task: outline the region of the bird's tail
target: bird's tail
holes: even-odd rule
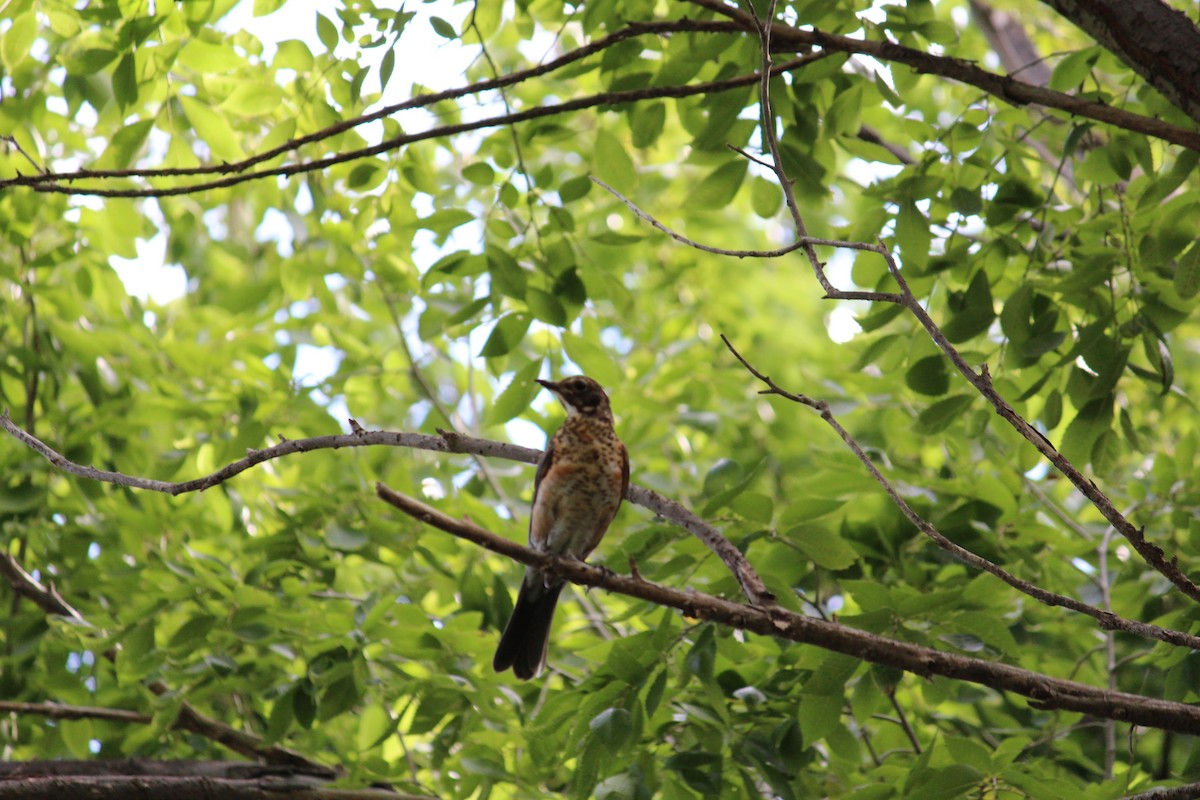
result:
[[[523,581],[511,616],[501,637],[493,662],[494,671],[501,672],[511,667],[516,677],[522,680],[528,680],[538,675],[545,665],[550,631],[556,604],[564,584],[560,583],[549,587],[545,586],[543,576],[531,570]]]

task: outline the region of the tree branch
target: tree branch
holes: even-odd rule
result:
[[[204,477],[175,483],[126,475],[74,463],[16,425],[5,411],[0,413],[0,428],[43,456],[54,466],[78,477],[172,495],[204,490],[220,484],[258,464],[287,455],[325,449],[381,445],[500,458],[532,464],[539,463],[542,451],[502,442],[476,438],[453,432],[439,431],[439,436],[410,433],[362,430],[352,421],[355,433],[322,436],[286,441],[261,450],[250,451],[247,456]],[[627,496],[629,500],[682,527],[697,537],[722,560],[734,575],[750,602],[763,607],[773,605],[774,597],[742,553],[713,526],[679,504],[643,487],[630,484]]]
[[[191,731],[221,744],[233,751],[250,758],[261,759],[268,763],[288,765],[310,773],[331,778],[338,774],[335,770],[312,761],[289,749],[273,745],[264,745],[257,736],[238,730],[198,712],[191,704],[183,701],[171,727]],[[94,628],[88,620],[61,597],[52,587],[47,588],[30,575],[6,552],[0,552],[0,573],[10,584],[16,592],[28,598],[48,614],[65,617],[90,628]],[[150,691],[159,696],[171,693],[171,689],[163,682],[155,680],[146,685]],[[104,653],[105,659],[114,660],[118,645]]]
[[[89,179],[106,179],[131,176],[115,173],[133,173],[133,177],[147,178],[176,177],[177,170],[78,171],[73,173],[22,176],[0,181],[0,189],[18,185],[28,186],[37,192],[126,198],[175,196],[228,187],[268,177],[283,177],[319,171],[340,164],[385,153],[419,141],[447,137],[470,131],[501,126],[602,106],[618,105],[656,98],[680,98],[717,93],[751,85],[759,81],[757,73],[724,80],[680,86],[652,87],[634,90],[599,93],[554,105],[544,106],[457,124],[436,127],[417,133],[400,135],[371,146],[343,152],[322,158],[256,171],[245,171],[222,178],[182,186],[136,189],[111,189],[68,185],[73,181]],[[803,66],[812,59],[803,57],[782,64],[771,73],[776,74]],[[223,166],[212,171],[225,174],[234,170]]]
[[[7,701],[0,700],[0,712],[33,715],[51,719],[79,720],[84,719],[97,719],[109,721],[148,724],[153,721],[153,717],[136,712],[122,709],[113,709],[98,707],[86,707],[49,703],[31,703]]]
[[[1194,601],[1200,602],[1200,587],[1181,572],[1175,559],[1168,560],[1160,547],[1146,540],[1143,530],[1136,527],[1118,511],[1109,498],[1053,446],[1048,439],[1025,420],[995,389],[986,362],[977,374],[948,340],[910,289],[891,253],[883,251],[889,272],[901,289],[901,304],[914,315],[938,347],[965,378],[995,409],[1002,417],[1053,464],[1133,547],[1146,562]]]
[[[918,73],[936,75],[977,87],[1001,100],[1014,105],[1037,104],[1147,135],[1200,152],[1200,133],[1100,103],[1055,91],[984,70],[969,61],[934,55],[887,41],[866,40],[815,30],[803,30],[775,21],[769,28],[774,51],[807,49],[814,46],[836,51],[869,56],[885,61],[905,64]],[[694,5],[713,11],[736,22],[747,32],[757,32],[757,23],[750,14],[718,0],[686,0]]]
[[[1045,4],[1082,29],[1139,75],[1178,108],[1200,123],[1200,62],[1196,59],[1200,51],[1200,31],[1188,15],[1160,0],[1042,0]]]
[[[1104,632],[1118,630],[1145,638],[1200,650],[1200,637],[1187,633],[1121,617],[1110,610],[1102,609],[1063,595],[1049,591],[1017,577],[993,562],[953,542],[917,513],[903,498],[883,475],[870,457],[836,419],[825,401],[790,392],[780,387],[768,376],[759,371],[740,354],[723,333],[722,339],[730,351],[749,373],[769,388],[759,393],[778,396],[814,409],[833,429],[885,491],[890,499],[913,524],[939,547],[963,563],[989,573],[1021,592],[1048,606],[1065,608],[1094,618]]]
[[[928,678],[938,676],[980,684],[1002,692],[1012,692],[1029,698],[1034,709],[1070,711],[1128,722],[1142,726],[1200,735],[1200,707],[1122,692],[1113,692],[1073,681],[1054,678],[1033,671],[941,651],[885,637],[775,607],[764,609],[693,591],[684,592],[637,578],[619,575],[581,561],[533,550],[494,534],[469,521],[455,519],[419,501],[377,483],[379,497],[415,519],[477,545],[579,585],[597,587],[681,611],[686,616],[849,655],[860,660],[886,665]]]

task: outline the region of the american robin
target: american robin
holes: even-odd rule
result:
[[[540,384],[555,394],[567,411],[567,419],[551,439],[536,471],[528,540],[532,549],[585,559],[600,542],[617,511],[629,485],[629,463],[626,448],[615,433],[609,399],[596,381],[584,376],[573,376],[558,382],[538,380]],[[525,573],[513,612],[502,635],[492,665],[498,673],[511,667],[516,677],[525,681],[538,675],[545,666],[550,629],[556,604],[564,582],[529,566]]]

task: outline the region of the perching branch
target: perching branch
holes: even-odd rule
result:
[[[133,476],[74,463],[15,424],[6,411],[0,413],[0,428],[46,458],[54,466],[78,477],[172,495],[204,490],[220,484],[258,464],[287,455],[325,449],[382,445],[501,458],[532,464],[540,460],[542,452],[512,444],[476,438],[453,432],[439,431],[440,436],[409,433],[364,430],[352,421],[354,433],[322,436],[296,440],[286,440],[267,448],[251,451],[245,457],[203,477],[181,482],[169,482]],[[679,504],[643,487],[630,485],[627,499],[682,527],[697,537],[721,559],[734,575],[750,603],[766,607],[773,604],[774,597],[741,552],[713,526]]]
[[[469,521],[456,519],[412,498],[377,483],[380,498],[419,521],[524,564],[530,565],[576,584],[599,588],[679,610],[689,617],[799,643],[810,644],[868,662],[890,666],[928,678],[938,676],[980,684],[1001,692],[1012,692],[1029,698],[1033,707],[1044,710],[1065,710],[1156,728],[1200,735],[1200,707],[1099,688],[994,662],[949,653],[869,633],[837,623],[798,614],[776,606],[766,609],[734,602],[696,591],[681,591],[634,577],[619,575],[581,561],[531,549],[486,530]]]
[[[785,390],[751,364],[736,349],[723,333],[722,339],[730,351],[749,373],[767,386],[760,394],[774,395],[806,406],[818,412],[824,422],[830,425],[878,483],[883,487],[889,498],[913,524],[939,547],[967,565],[989,573],[1021,592],[1048,606],[1065,608],[1092,617],[1104,631],[1118,630],[1145,638],[1200,650],[1200,636],[1124,618],[1112,612],[1042,588],[1017,577],[993,562],[953,542],[914,510],[883,475],[870,457],[837,420],[826,402]]]

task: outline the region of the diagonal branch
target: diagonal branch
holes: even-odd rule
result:
[[[204,490],[219,485],[255,465],[291,454],[317,450],[380,445],[500,458],[532,464],[537,464],[542,455],[541,451],[512,444],[476,438],[453,432],[439,431],[440,436],[384,431],[365,431],[351,420],[354,433],[313,437],[299,440],[286,440],[268,448],[251,451],[245,457],[203,477],[181,482],[169,482],[133,476],[74,463],[35,437],[18,427],[5,411],[0,413],[0,428],[46,458],[55,467],[82,478],[172,495]],[[643,487],[631,484],[627,494],[629,500],[682,527],[698,538],[718,556],[733,574],[750,602],[765,607],[773,605],[774,597],[742,553],[712,525],[674,501]],[[64,613],[44,607],[50,613]]]
[[[335,777],[335,770],[310,760],[296,752],[276,745],[264,745],[259,737],[236,729],[201,713],[184,700],[171,727],[193,732],[219,743],[233,751],[250,758],[260,759],[268,763],[289,765],[313,774]],[[52,587],[46,588],[21,567],[8,552],[0,552],[0,576],[4,577],[16,592],[26,597],[48,614],[65,617],[88,627],[93,627],[87,619],[69,604]],[[172,690],[163,681],[154,680],[147,685],[150,691],[159,696],[170,694]],[[116,657],[116,647],[104,653],[105,658],[112,660]]]
[[[1160,547],[1146,540],[1143,528],[1135,527],[1115,506],[1105,493],[1091,480],[1085,476],[1003,398],[994,387],[987,364],[983,364],[978,373],[968,365],[960,353],[948,340],[910,289],[891,253],[885,250],[884,255],[889,271],[901,290],[901,304],[920,322],[936,345],[973,387],[995,408],[996,412],[1047,458],[1133,547],[1144,560],[1190,598],[1200,604],[1200,587],[1180,571],[1175,558],[1168,559]]]
[[[991,574],[1010,586],[1048,606],[1065,608],[1092,617],[1104,631],[1118,630],[1145,638],[1200,650],[1200,637],[1187,633],[1121,617],[1109,610],[1099,608],[1070,597],[1046,590],[1018,577],[991,561],[953,542],[917,513],[900,495],[857,442],[836,419],[825,401],[784,390],[769,377],[750,364],[736,349],[723,333],[721,337],[730,351],[749,373],[769,388],[759,393],[778,396],[806,406],[818,412],[823,420],[833,429],[885,491],[891,500],[914,525],[940,548],[949,553],[963,563]]]
[[[1200,587],[1180,570],[1175,559],[1168,560],[1162,548],[1146,540],[1144,533],[1119,512],[1108,497],[1053,446],[1048,439],[1025,420],[995,389],[986,362],[977,374],[950,342],[909,287],[892,253],[880,242],[876,250],[885,260],[888,270],[900,289],[900,293],[845,293],[833,287],[812,246],[805,246],[804,251],[827,298],[847,298],[852,294],[859,298],[897,304],[905,308],[919,321],[935,344],[962,375],[997,411],[1011,425],[1058,469],[1072,483],[1133,547],[1146,562],[1194,601],[1200,602]],[[773,38],[792,29],[762,20],[754,13],[747,14],[725,5],[719,0],[688,0],[751,24],[760,34],[762,60],[760,90],[761,124],[762,135],[771,154],[771,165],[778,179],[799,238],[805,240],[807,233],[793,189],[793,185],[786,175],[775,132],[775,116],[771,109],[768,76]],[[774,0],[768,5],[773,12]]]
[[[873,634],[840,624],[798,614],[778,607],[766,609],[738,603],[695,591],[681,591],[634,577],[623,576],[581,561],[534,550],[498,536],[466,520],[458,520],[412,498],[377,483],[378,497],[419,521],[524,564],[531,565],[576,584],[597,587],[681,611],[686,616],[849,655],[860,660],[889,666],[925,677],[940,676],[987,686],[999,692],[1012,692],[1030,699],[1032,707],[1044,710],[1059,709],[1161,729],[1200,735],[1200,707],[1129,693],[1111,691],[999,663],[949,653]]]

